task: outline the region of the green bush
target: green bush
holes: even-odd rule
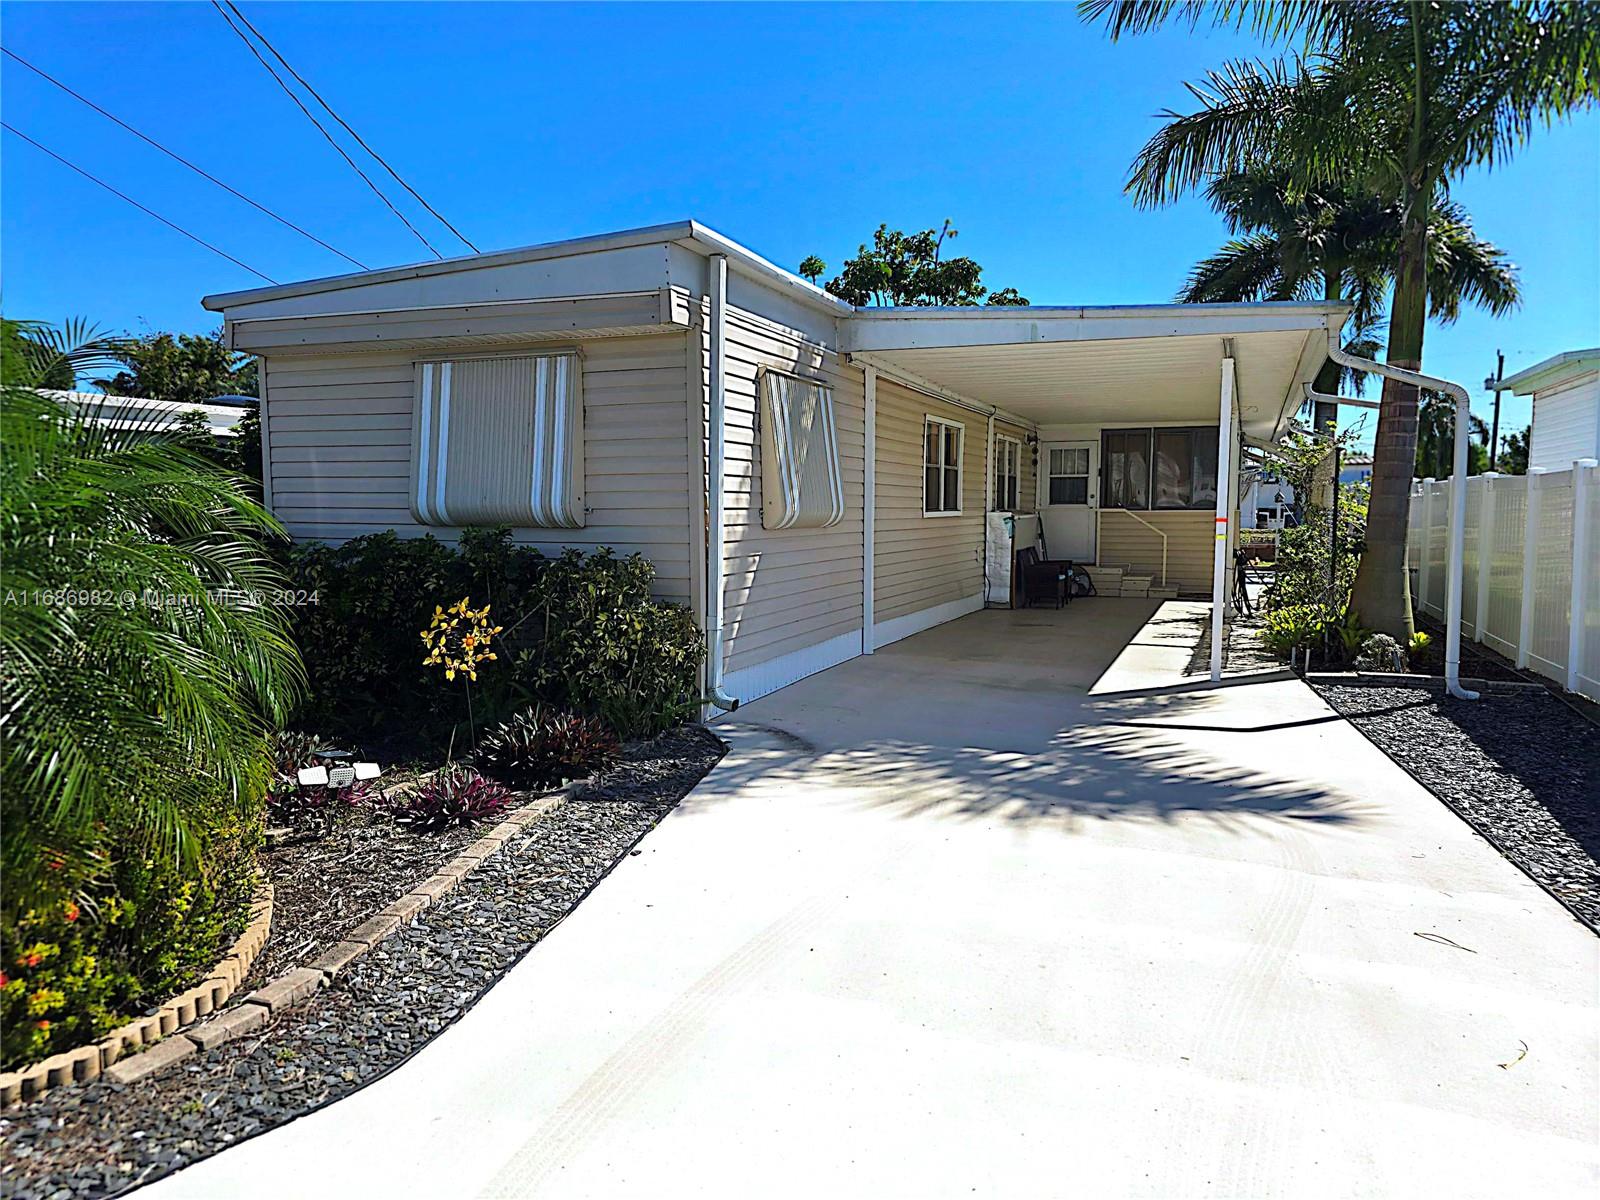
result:
[[[1266,613],[1261,635],[1263,641],[1274,653],[1287,658],[1293,648],[1310,646],[1321,647],[1328,632],[1338,624],[1338,617],[1325,606],[1316,604],[1301,604],[1277,608]]]
[[[499,660],[481,669],[471,694],[478,729],[533,703],[602,716],[623,736],[649,735],[680,721],[694,708],[703,643],[688,611],[650,599],[655,568],[643,557],[569,550],[554,559],[513,543],[507,529],[466,531],[458,550],[432,537],[405,540],[392,533],[368,535],[335,547],[316,545],[294,548],[288,562],[294,586],[316,600],[294,609],[295,636],[306,660],[310,695],[296,718],[303,724],[351,737],[407,732],[441,744],[454,737],[458,746],[467,738],[465,688],[424,667],[421,636],[436,607],[469,597],[474,605],[490,604],[494,623],[505,628],[496,645]]]
[[[254,860],[263,835],[259,801],[238,803],[224,794],[213,797],[203,815],[190,814],[191,831],[200,846],[194,861],[178,861],[127,840],[132,830],[107,829],[104,846],[128,846],[113,857],[102,848],[102,870],[85,895],[65,886],[36,889],[24,908],[0,921],[0,1068],[11,1069],[92,1041],[203,978],[243,930],[258,877]],[[62,859],[50,857],[47,870]]]

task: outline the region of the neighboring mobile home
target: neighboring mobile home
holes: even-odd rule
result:
[[[518,540],[552,552],[566,546],[638,551],[657,565],[659,595],[691,606],[713,647],[707,686],[743,701],[983,606],[988,511],[1038,512],[1049,555],[1122,568],[1160,594],[1220,592],[1232,572],[1216,571],[1235,529],[1241,447],[1275,440],[1301,401],[1348,309],[1321,303],[1101,307],[856,309],[695,222],[684,222],[583,239],[208,297],[205,306],[225,314],[228,345],[261,358],[264,482],[269,504],[295,538],[339,541],[378,530],[449,536],[463,525],[513,525]]]
[[[1533,397],[1529,444],[1529,466],[1554,471],[1569,470],[1577,459],[1600,458],[1600,348],[1563,352],[1500,381],[1500,389]]]

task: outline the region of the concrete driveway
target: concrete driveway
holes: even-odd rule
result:
[[[1598,1186],[1598,941],[1294,680],[1265,678],[1201,687],[1195,637],[1205,607],[1098,599],[1057,612],[977,613],[749,704],[724,726],[734,750],[669,820],[470,1014],[400,1070],[353,1097],[155,1185],[157,1197],[454,1197],[1591,1196]]]

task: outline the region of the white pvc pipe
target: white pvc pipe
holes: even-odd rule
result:
[[[725,608],[725,546],[726,336],[727,256],[717,253],[708,257],[708,290],[710,298],[710,360],[707,473],[708,521],[706,623],[707,661],[707,699],[719,708],[732,712],[740,701],[723,693],[723,647]]]
[[[864,402],[865,416],[863,529],[862,654],[873,654],[875,649],[875,509],[876,469],[877,368],[867,365],[862,367],[864,375]]]
[[[1445,661],[1447,689],[1452,696],[1464,699],[1478,699],[1478,693],[1462,688],[1459,677],[1466,504],[1466,482],[1470,431],[1470,397],[1465,388],[1453,382],[1351,355],[1345,352],[1340,344],[1340,329],[1330,323],[1327,332],[1329,358],[1342,365],[1444,393],[1452,397],[1455,403],[1455,432],[1453,452],[1453,476],[1447,557],[1446,649]]]

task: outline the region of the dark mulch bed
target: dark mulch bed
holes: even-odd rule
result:
[[[689,728],[627,747],[622,762],[486,860],[461,886],[306,1003],[255,1035],[195,1056],[129,1089],[101,1080],[52,1092],[0,1118],[0,1194],[20,1200],[63,1200],[119,1194],[349,1094],[400,1064],[458,1018],[567,913],[681,798],[722,755],[723,746],[703,730]]]
[[[1321,696],[1406,771],[1474,825],[1513,862],[1558,897],[1600,933],[1600,792],[1600,729],[1549,693],[1486,694],[1477,701],[1461,701],[1420,687],[1314,685]]]
[[[401,896],[482,834],[480,828],[458,827],[433,833],[419,833],[394,823],[386,814],[363,810],[319,836],[297,833],[277,840],[260,856],[263,869],[274,886],[273,930],[237,995],[242,995],[288,969],[309,960],[344,937],[346,933]]]

